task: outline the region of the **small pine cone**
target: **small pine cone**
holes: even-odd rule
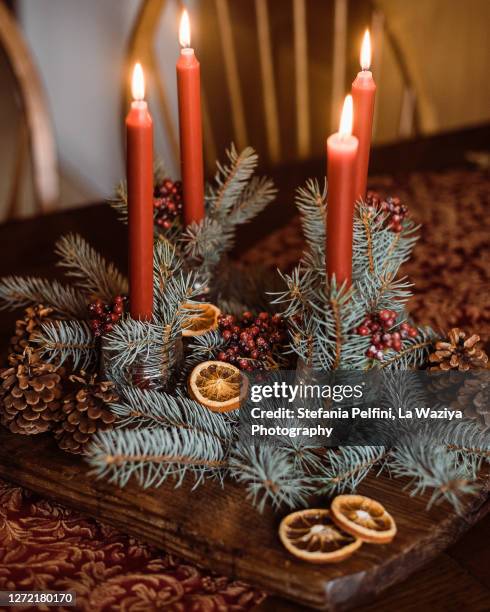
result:
[[[34,340],[42,325],[50,320],[53,310],[42,305],[30,307],[25,309],[24,317],[16,321],[15,334],[10,341],[10,351],[21,355],[28,346],[36,348]]]
[[[63,450],[76,454],[85,454],[94,434],[100,431],[110,429],[115,420],[115,416],[108,408],[108,404],[118,400],[118,396],[113,387],[113,383],[106,381],[97,381],[97,375],[80,372],[76,375],[69,376],[74,388],[67,395],[63,403],[63,418],[54,433],[59,446]]]
[[[458,328],[452,328],[448,335],[448,339],[437,341],[435,345],[435,351],[429,355],[429,362],[435,364],[429,369],[446,371],[453,370],[466,371],[472,369],[483,369],[487,367],[488,361],[488,356],[481,347],[479,335],[474,334],[468,337],[465,331]]]
[[[457,400],[453,403],[453,408],[462,411],[465,416],[471,419],[477,420],[483,428],[490,427],[490,381],[487,371],[484,377],[473,376],[465,381],[458,394]]]
[[[50,430],[59,419],[61,415],[63,389],[62,385],[63,369],[53,364],[42,361],[39,353],[28,347],[21,355],[13,354],[9,356],[10,367],[0,370],[0,423],[14,433],[28,435],[38,434]]]

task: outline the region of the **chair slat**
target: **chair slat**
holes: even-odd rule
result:
[[[403,92],[399,123],[399,128],[398,133],[401,138],[408,138],[413,135],[415,123],[416,103],[416,94],[412,87],[406,86]]]
[[[264,101],[264,109],[267,140],[270,160],[275,163],[279,161],[280,153],[280,135],[278,118],[279,116],[278,111],[275,80],[274,74],[272,54],[269,17],[268,13],[267,0],[255,0],[257,27],[258,32],[259,52]]]
[[[29,50],[12,16],[4,4],[0,2],[0,42],[6,53],[16,79],[28,134],[28,141],[32,163],[34,191],[38,208],[43,213],[49,212],[55,208],[59,200],[59,185],[58,164],[56,147],[51,119],[43,87]]]
[[[156,92],[164,127],[168,136],[173,155],[178,164],[179,156],[179,147],[177,131],[166,86],[161,79],[161,73],[156,59],[154,45],[156,36],[160,23],[161,16],[168,0],[145,0],[142,4],[134,25],[130,39],[127,57],[127,69],[128,75],[136,60],[151,70],[156,88]],[[129,98],[129,80],[122,106],[122,117],[126,115]]]
[[[346,92],[345,76],[346,68],[347,40],[348,10],[348,0],[335,0],[334,9],[333,48],[332,92],[330,119],[330,131],[337,131],[338,129],[342,102]]]
[[[204,143],[205,162],[209,173],[213,173],[216,167],[217,151],[213,128],[211,120],[206,92],[201,84],[201,94],[202,116]]]
[[[378,85],[383,81],[381,77],[383,58],[384,38],[385,16],[383,12],[379,10],[374,10],[372,14],[371,23],[371,36],[375,52],[372,59],[372,69],[375,74],[375,78]],[[379,103],[375,105],[373,123],[373,140],[375,139],[376,135],[380,105]],[[379,98],[379,91],[378,93],[378,100]]]
[[[215,0],[218,19],[218,24],[220,31],[226,78],[229,91],[231,105],[233,126],[235,135],[236,143],[239,149],[245,148],[248,143],[247,131],[241,86],[239,77],[237,59],[234,45],[231,21],[228,4],[227,0]]]
[[[25,121],[21,120],[18,130],[18,136],[15,151],[15,158],[7,203],[7,208],[6,219],[15,218],[19,212],[20,194],[22,183],[22,179],[24,175],[25,166],[28,161],[29,149],[29,135],[27,126]]]
[[[310,119],[309,96],[307,42],[306,11],[305,0],[293,0],[294,40],[295,73],[296,91],[297,144],[299,157],[303,158],[308,156],[310,149]]]

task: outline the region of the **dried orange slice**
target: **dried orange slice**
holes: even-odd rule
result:
[[[294,512],[283,519],[279,529],[279,536],[286,549],[298,558],[311,563],[334,563],[342,561],[351,556],[362,544],[361,540],[344,531],[333,522],[329,510],[323,509],[307,509],[300,511]]]
[[[393,518],[385,509],[382,504],[370,498],[359,495],[339,495],[333,501],[330,508],[333,519],[337,525],[355,537],[361,538],[365,542],[384,544],[391,542],[396,534],[397,530],[396,524]]]
[[[182,335],[186,337],[191,337],[200,336],[210,331],[217,329],[218,325],[218,320],[221,313],[220,309],[214,305],[209,303],[195,304],[188,303],[184,305],[185,310],[188,313],[182,328]]]
[[[227,412],[239,408],[241,401],[245,398],[248,387],[248,379],[236,366],[220,361],[207,361],[196,366],[190,375],[188,387],[191,397],[207,408],[215,412]]]

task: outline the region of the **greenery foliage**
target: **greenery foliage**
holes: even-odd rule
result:
[[[250,147],[240,153],[232,146],[207,190],[205,219],[184,229],[155,230],[154,268],[155,290],[155,316],[150,322],[135,321],[126,315],[103,340],[103,351],[86,323],[87,305],[94,297],[107,301],[127,292],[127,279],[78,235],[71,234],[60,239],[55,250],[72,286],[42,279],[10,277],[0,280],[0,299],[11,308],[42,303],[55,309],[58,320],[44,324],[37,340],[46,358],[84,369],[99,368],[102,351],[105,374],[116,383],[121,399],[110,407],[118,417],[118,427],[95,438],[89,460],[96,474],[124,486],[132,476],[144,487],[156,487],[169,478],[179,485],[188,474],[199,484],[208,478],[235,478],[261,512],[266,505],[294,507],[307,504],[311,493],[330,495],[354,490],[371,470],[388,470],[394,477],[410,477],[412,494],[432,490],[432,503],[445,498],[457,508],[462,495],[475,491],[478,468],[490,455],[488,440],[472,422],[466,421],[440,429],[434,446],[434,431],[422,428],[407,432],[397,446],[349,446],[326,450],[296,439],[278,437],[273,444],[256,444],[240,436],[237,413],[213,414],[188,397],[185,376],[199,362],[214,358],[225,342],[216,331],[189,341],[183,363],[178,348],[188,311],[186,306],[211,289],[218,295],[219,304],[234,311],[267,303],[270,310],[280,311],[289,323],[289,351],[312,370],[404,370],[422,365],[435,335],[429,328],[421,328],[416,338],[406,339],[401,352],[389,351],[384,362],[373,361],[365,355],[370,341],[355,331],[367,314],[387,307],[397,312],[399,323],[405,319],[411,284],[398,274],[401,264],[408,259],[415,243],[417,227],[405,218],[401,234],[387,230],[383,215],[361,202],[357,205],[354,226],[353,287],[339,286],[326,275],[326,248],[327,188],[310,179],[297,193],[297,203],[306,243],[304,254],[293,272],[279,274],[281,289],[272,281],[268,289],[274,292],[269,299],[258,275],[233,273],[222,257],[232,248],[237,227],[249,221],[274,199],[276,192],[270,179],[254,177],[258,158]],[[138,364],[144,364],[146,378],[157,378],[163,369],[176,375],[172,390],[140,389],[133,376]],[[126,188],[121,184],[113,202],[123,220],[127,218]],[[394,407],[413,400],[416,389],[393,394]],[[155,181],[161,178],[161,169],[156,170]]]

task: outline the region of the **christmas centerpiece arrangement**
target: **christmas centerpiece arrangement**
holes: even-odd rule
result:
[[[62,450],[84,455],[95,474],[123,486],[133,477],[144,487],[157,487],[169,478],[179,485],[186,477],[203,486],[209,477],[220,481],[237,480],[260,511],[267,504],[297,510],[282,522],[279,536],[288,550],[309,562],[342,561],[364,542],[387,543],[396,535],[396,523],[379,502],[351,494],[371,469],[411,479],[410,493],[432,490],[432,502],[445,498],[457,508],[462,496],[476,490],[481,466],[489,458],[489,388],[485,381],[474,379],[434,378],[462,417],[430,427],[424,419],[406,430],[395,444],[361,444],[331,447],[314,444],[306,437],[279,436],[269,445],[240,434],[240,413],[247,410],[247,393],[251,377],[287,370],[339,372],[402,372],[418,369],[450,373],[485,370],[489,361],[476,336],[455,328],[444,337],[412,323],[406,309],[411,284],[398,273],[415,245],[417,228],[398,198],[365,193],[375,86],[366,59],[353,87],[355,136],[351,135],[352,98],[346,98],[340,131],[328,140],[328,186],[311,179],[296,194],[306,247],[294,271],[276,273],[244,269],[227,259],[238,227],[250,221],[275,199],[276,191],[270,179],[255,176],[258,159],[251,147],[239,152],[232,146],[204,194],[200,136],[198,64],[184,34],[184,48],[178,66],[183,182],[174,182],[152,163],[152,126],[144,96],[141,67],[135,70],[132,107],[127,122],[128,162],[127,183],[120,185],[112,204],[129,228],[129,279],[76,233],[61,237],[55,248],[68,283],[34,278],[7,277],[0,281],[0,299],[11,308],[27,307],[18,322],[9,348],[8,364],[0,372],[0,423],[16,434],[32,435],[50,432]],[[421,389],[400,383],[391,399],[394,406],[419,402]],[[301,510],[313,495],[335,496],[330,508]],[[276,406],[264,399],[264,408]]]

